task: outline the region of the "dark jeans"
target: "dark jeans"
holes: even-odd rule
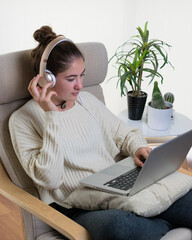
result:
[[[141,217],[130,212],[116,209],[108,210],[87,211],[80,209],[74,208],[70,209],[66,209],[56,204],[51,205],[56,209],[81,225],[88,230],[93,240],[158,240],[162,238],[167,232],[174,228],[179,227],[186,227],[192,229],[192,190],[178,200],[174,204],[161,214],[155,217],[151,218],[147,218]]]

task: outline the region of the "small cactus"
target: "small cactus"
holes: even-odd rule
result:
[[[164,109],[165,107],[165,103],[163,99],[161,94],[159,92],[155,92],[152,97],[151,106],[151,107],[159,109]]]
[[[154,83],[154,86],[152,94],[151,106],[151,107],[159,109],[165,109],[166,107],[166,105],[164,99],[158,86],[158,82],[156,80]]]
[[[173,104],[174,100],[175,100],[174,95],[170,92],[168,92],[164,94],[164,100]]]

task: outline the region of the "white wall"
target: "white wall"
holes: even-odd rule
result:
[[[0,54],[15,51],[32,48],[36,46],[32,36],[34,31],[43,25],[50,25],[57,34],[61,33],[70,38],[75,42],[94,41],[102,41],[106,46],[110,58],[117,47],[131,36],[137,33],[135,28],[139,26],[143,27],[145,22],[149,22],[148,26],[151,34],[151,38],[159,38],[171,44],[172,48],[169,55],[172,63],[175,67],[174,71],[167,67],[162,73],[165,79],[162,88],[162,92],[171,91],[174,93],[176,98],[174,106],[176,110],[188,116],[192,119],[192,82],[190,57],[192,53],[191,47],[192,41],[192,13],[191,15],[192,4],[192,0],[164,0],[160,1],[156,0],[77,0],[70,1],[66,0],[5,0],[7,1],[0,0],[1,7],[0,24],[1,39],[0,50]],[[121,98],[119,89],[116,89],[116,80],[106,81],[117,72],[110,64],[107,77],[103,87],[107,105],[116,115],[127,107],[126,97]],[[143,84],[143,90],[147,91],[150,96],[152,85]]]

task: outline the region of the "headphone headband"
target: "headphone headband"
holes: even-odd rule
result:
[[[47,69],[46,71],[47,61],[49,56],[54,47],[61,42],[67,41],[72,42],[71,40],[66,38],[63,36],[59,36],[50,42],[45,49],[42,55],[40,63],[40,68],[39,72],[41,77],[38,82],[40,86],[44,87],[43,86],[48,82],[46,81],[52,81],[56,82],[55,76],[50,72]],[[45,73],[48,72],[48,74]],[[54,83],[53,87],[55,85]],[[49,79],[46,78],[48,77]]]
[[[61,42],[65,41],[69,41],[72,42],[71,40],[66,38],[62,36],[60,36],[56,38],[49,43],[45,49],[41,58],[40,67],[40,76],[42,76],[42,78],[45,74],[46,67],[48,58],[52,50],[55,46]]]

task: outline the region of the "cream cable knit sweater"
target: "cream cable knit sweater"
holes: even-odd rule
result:
[[[56,202],[61,205],[67,207],[63,202],[65,198],[79,186],[79,180],[89,175],[114,163],[115,156],[121,152],[126,155],[133,155],[138,148],[143,147],[147,145],[139,130],[129,128],[108,110],[102,102],[89,93],[81,92],[83,103],[78,99],[72,109],[60,112],[54,111],[44,112],[40,107],[33,99],[28,102],[18,110],[12,114],[9,123],[10,133],[15,151],[22,165],[26,172],[32,179],[38,188],[41,199],[47,203]]]

